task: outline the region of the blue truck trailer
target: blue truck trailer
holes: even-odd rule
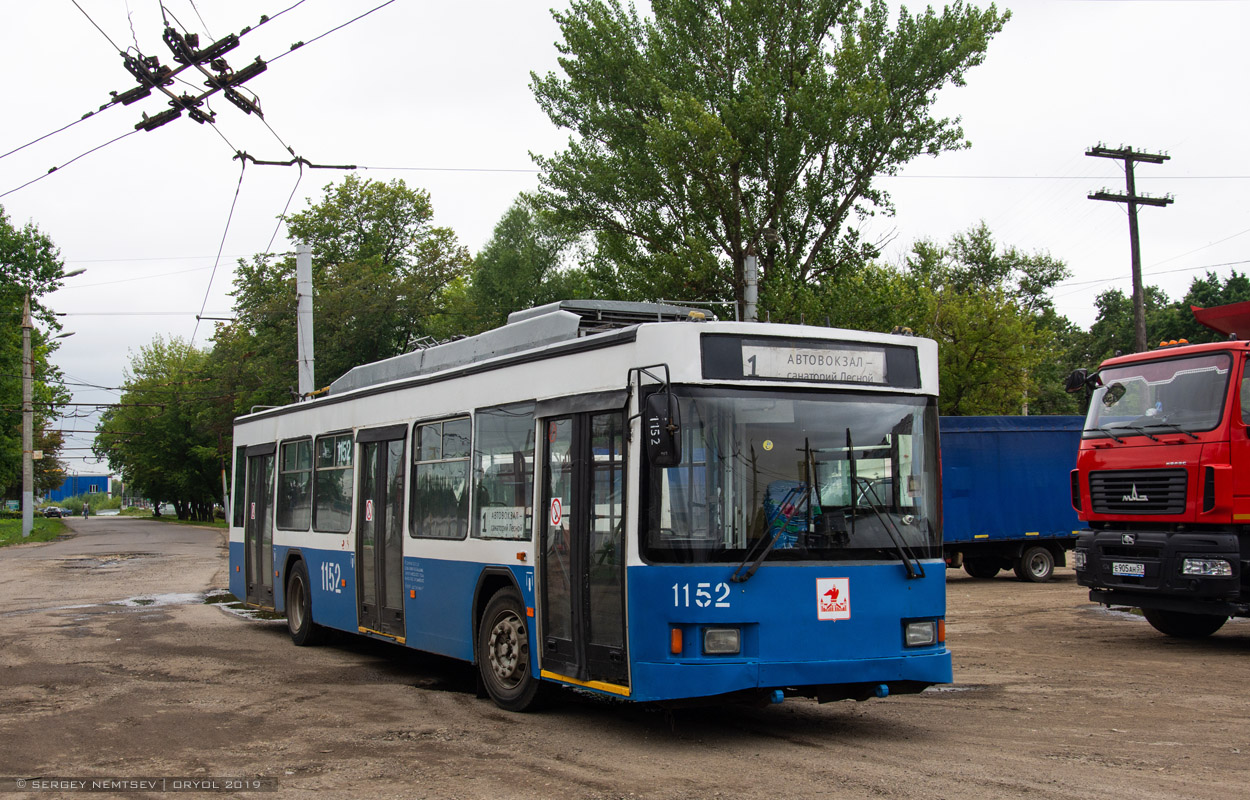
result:
[[[1079,530],[1084,527],[1071,504],[1070,474],[1075,465],[1085,418],[1077,416],[981,416],[940,418],[944,553],[948,568],[962,568],[974,578],[992,578],[1004,569],[1013,569],[1020,580],[1036,582],[1050,580],[1055,564],[1066,565],[1066,552],[1074,548]]]

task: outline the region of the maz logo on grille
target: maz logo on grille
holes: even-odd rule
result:
[[[1139,495],[1137,489],[1136,484],[1132,484],[1132,494],[1122,495],[1122,502],[1149,502],[1149,496],[1144,494]]]

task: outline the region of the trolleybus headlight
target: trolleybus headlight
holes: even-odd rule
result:
[[[907,646],[912,647],[927,646],[936,644],[938,640],[938,626],[936,621],[932,620],[907,622],[905,628],[905,641]]]
[[[1074,569],[1079,570],[1085,569],[1087,556],[1086,551],[1078,549],[1074,551]]]
[[[1222,559],[1209,559],[1185,558],[1182,565],[1182,574],[1189,576],[1206,576],[1229,577],[1233,575],[1232,565],[1229,561]]]
[[[703,634],[703,653],[710,655],[735,655],[741,652],[741,636],[739,628],[705,628]]]

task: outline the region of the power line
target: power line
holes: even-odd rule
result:
[[[76,0],[70,0],[79,9],[88,20],[105,38],[112,45],[114,49],[120,53],[124,52],[108,35],[91,17]]]
[[[0,195],[1,199],[47,177],[53,173],[77,161],[82,158],[119,141],[137,132],[137,129],[133,129],[115,138],[93,148],[73,158],[61,165],[52,167],[45,173],[23,184]]]
[[[321,39],[395,2],[395,0],[387,0],[387,1],[364,13],[306,42],[301,41],[295,43],[286,51],[268,60],[268,63],[273,63],[294,51]]]
[[[240,192],[246,167],[246,160],[241,160],[241,167],[239,179],[223,233],[222,238],[205,294],[201,309],[197,316],[191,339],[191,345],[194,346],[195,337],[198,331],[198,327],[206,306],[211,288],[221,257]]]

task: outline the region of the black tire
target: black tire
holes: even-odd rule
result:
[[[1028,582],[1045,582],[1051,579],[1054,569],[1054,556],[1047,548],[1036,545],[1025,549],[1014,565],[1014,571],[1018,579]]]
[[[304,561],[295,561],[288,575],[285,597],[285,608],[288,630],[295,646],[311,646],[317,644],[322,638],[322,629],[313,622],[311,603],[310,583]]]
[[[1159,632],[1172,637],[1194,639],[1207,637],[1219,630],[1227,620],[1227,616],[1180,612],[1152,609],[1141,609],[1145,618]]]
[[[995,577],[1000,571],[1000,567],[995,559],[987,558],[973,558],[969,559],[965,559],[964,568],[968,575],[975,578],[982,579],[990,579]]]
[[[515,712],[530,710],[537,706],[542,682],[532,675],[530,661],[529,633],[525,608],[517,591],[510,587],[497,591],[487,605],[480,622],[477,639],[477,659],[482,682],[491,699],[502,709]]]

